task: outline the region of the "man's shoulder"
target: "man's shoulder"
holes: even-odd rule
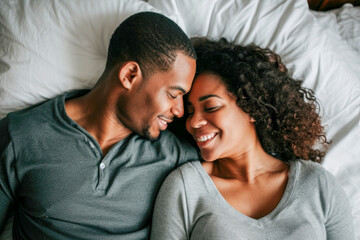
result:
[[[158,138],[157,138],[153,140],[150,139],[139,135],[139,134],[134,133],[130,135],[130,139],[135,142],[137,143],[146,144],[152,145],[154,147],[158,147],[158,145],[161,145],[163,147],[168,145],[170,146],[177,145],[181,145],[181,143],[179,139],[172,133],[168,131],[162,131]]]
[[[164,131],[159,138],[162,147],[168,149],[172,152],[180,152],[184,154],[183,159],[184,161],[179,163],[181,164],[185,162],[187,162],[191,160],[199,160],[200,156],[196,148],[190,144],[191,143],[184,139],[180,139],[174,135],[171,131]]]
[[[176,167],[190,160],[194,159],[198,159],[197,154],[195,148],[189,147],[187,143],[183,143],[178,139],[171,133],[163,131],[159,137],[155,140],[151,140],[140,135],[135,133],[132,134],[126,139],[122,143],[126,145],[126,151],[132,154],[132,156],[136,156],[151,161],[161,161],[174,167]]]
[[[186,140],[180,139],[170,131],[164,130],[166,131],[162,131],[158,139],[157,140],[162,146],[167,147],[174,147],[188,150],[189,149],[194,149],[194,147],[188,142]]]
[[[11,140],[8,128],[9,122],[9,121],[8,117],[6,117],[0,120],[0,151],[6,147],[10,141]]]
[[[9,113],[6,118],[8,119],[8,129],[10,134],[14,136],[19,134],[22,135],[27,134],[27,132],[34,128],[37,131],[41,130],[42,123],[47,122],[49,118],[53,118],[54,114],[52,113],[53,109],[53,105],[56,99],[56,98],[46,101],[26,108],[15,112]]]
[[[23,118],[38,111],[40,110],[38,109],[43,109],[46,105],[46,103],[50,102],[55,100],[57,98],[53,98],[53,99],[46,100],[42,102],[26,107],[20,110],[9,113],[7,117],[10,119],[14,119]]]
[[[170,140],[171,141],[179,141],[179,140],[171,131],[167,130],[163,131],[162,131],[158,139],[164,141]]]
[[[162,139],[162,141],[170,141],[180,143],[188,142],[185,139],[177,137],[173,132],[169,130],[164,130],[166,131],[162,131],[158,139]]]

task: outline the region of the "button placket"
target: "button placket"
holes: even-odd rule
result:
[[[100,166],[101,171],[102,170],[107,166],[103,163],[104,162],[100,163],[99,168]]]
[[[86,143],[89,145],[96,157],[99,157],[99,153],[101,155],[95,145],[92,141],[93,140],[89,139],[85,134],[84,138]]]
[[[98,166],[99,176],[97,189],[100,190],[105,190],[107,187],[109,179],[109,164],[108,156],[105,156],[98,164]]]
[[[101,162],[98,166],[99,176],[97,189],[102,190],[106,189],[107,183],[108,178],[109,178],[108,174],[108,170],[106,164],[103,162]]]

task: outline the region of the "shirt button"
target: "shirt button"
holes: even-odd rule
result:
[[[103,163],[101,163],[100,166],[101,169],[104,169],[105,168],[105,164]]]

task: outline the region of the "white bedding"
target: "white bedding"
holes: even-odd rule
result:
[[[146,2],[138,0],[76,1],[34,0],[3,0],[0,4],[0,118],[4,117],[7,113],[51,98],[67,90],[92,87],[102,72],[106,59],[108,42],[113,31],[121,21],[131,14],[141,11],[155,11],[163,13],[176,21],[189,36],[209,36],[215,38],[224,37],[244,44],[253,42],[261,46],[270,48],[280,54],[295,76],[304,80],[304,85],[314,90],[322,105],[323,120],[327,126],[327,135],[333,142],[323,163],[324,167],[334,174],[344,189],[350,200],[357,239],[360,239],[360,76],[360,8],[347,5],[342,8],[327,12],[315,12],[308,10],[307,0],[274,0],[270,1],[252,0],[152,0]],[[3,235],[0,239],[8,239]]]
[[[333,36],[340,36],[343,41],[344,41],[354,50],[360,55],[360,7],[355,7],[351,4],[347,3],[340,8],[324,12],[318,11],[311,11],[315,16],[317,21],[322,27],[327,29],[327,31],[330,31]]]

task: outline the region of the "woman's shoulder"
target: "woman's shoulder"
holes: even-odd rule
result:
[[[204,170],[201,165],[201,162],[196,160],[197,161],[190,161],[181,165],[176,169],[172,172],[177,175],[181,174],[182,178],[185,180],[192,180],[197,178],[201,176]]]
[[[207,190],[209,183],[209,177],[204,169],[201,165],[200,161],[191,161],[186,163],[185,163],[180,166],[171,172],[166,178],[163,184],[170,188],[175,188],[182,189],[188,192],[202,192]]]
[[[297,165],[298,165],[301,172],[305,172],[306,174],[315,175],[321,175],[319,176],[326,175],[332,174],[324,168],[320,163],[311,161],[309,160],[297,160]]]
[[[178,182],[180,181],[182,182],[187,179],[191,178],[191,179],[199,175],[198,171],[199,165],[201,168],[201,165],[200,161],[190,161],[181,165],[175,169],[167,176],[166,180],[169,181],[174,181]]]
[[[321,188],[329,190],[336,184],[336,180],[333,174],[331,173],[327,170],[319,163],[311,161],[305,160],[298,160],[296,163],[298,170],[298,177],[300,181],[300,182],[307,183],[311,184],[313,187],[317,185]]]
[[[296,193],[300,199],[305,199],[312,204],[321,203],[317,206],[322,206],[323,210],[326,210],[323,216],[327,216],[329,210],[333,204],[334,200],[344,203],[346,203],[346,195],[340,184],[339,184],[334,176],[319,163],[309,161],[305,160],[299,160],[293,163],[296,167],[295,173],[292,178],[296,179],[293,184],[296,188]]]

